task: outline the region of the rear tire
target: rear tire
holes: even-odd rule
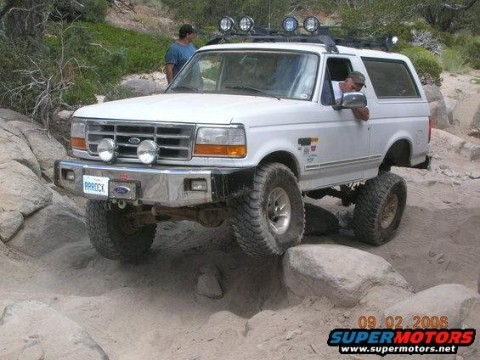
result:
[[[120,209],[115,206],[108,210],[107,202],[96,200],[88,200],[86,207],[86,223],[87,229],[91,243],[100,254],[109,259],[130,262],[138,260],[146,254],[151,247],[156,231],[156,224],[152,224],[141,226],[136,226],[131,215],[133,210],[128,207],[124,209]]]
[[[247,195],[233,201],[233,214],[231,221],[238,243],[247,254],[255,257],[281,255],[289,248],[298,244],[303,237],[305,222],[305,214],[303,200],[294,175],[290,169],[283,164],[273,163],[259,166],[255,175],[253,190]]]
[[[406,182],[400,176],[387,172],[380,172],[377,177],[366,181],[365,185],[360,191],[356,202],[353,219],[352,227],[357,239],[366,243],[378,246],[386,243],[392,239],[400,223],[406,204],[407,193]]]

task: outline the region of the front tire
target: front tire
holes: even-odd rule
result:
[[[109,259],[127,262],[135,261],[142,257],[147,253],[151,246],[156,232],[156,224],[152,224],[140,226],[136,224],[132,215],[133,210],[129,207],[122,209],[113,206],[110,210],[106,201],[92,200],[88,200],[86,207],[86,223],[87,229],[91,243],[100,254]]]
[[[235,235],[240,246],[248,254],[255,257],[281,255],[289,248],[298,244],[302,240],[305,223],[305,214],[303,200],[294,175],[290,169],[283,164],[272,163],[259,166],[255,175],[253,189],[249,194],[234,200],[233,213],[231,220]]]
[[[380,172],[376,178],[367,180],[364,186],[360,191],[356,202],[352,225],[353,230],[357,239],[366,243],[378,246],[386,243],[392,239],[399,225],[406,205],[407,191],[405,180],[399,176],[389,172]]]

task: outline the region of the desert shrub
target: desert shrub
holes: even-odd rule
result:
[[[463,54],[465,58],[467,63],[471,66],[476,69],[480,69],[480,36],[476,36],[478,37],[473,37],[469,39],[463,47],[462,50],[462,54]]]
[[[443,69],[451,72],[462,73],[467,72],[469,69],[467,65],[466,66],[466,61],[461,52],[456,49],[445,49],[442,53],[442,61]]]
[[[424,84],[429,83],[435,83],[440,85],[441,80],[440,76],[442,71],[442,68],[438,59],[433,53],[421,47],[410,47],[403,50],[402,49],[402,53],[410,58],[419,76]]]

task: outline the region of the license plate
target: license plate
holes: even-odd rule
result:
[[[131,181],[127,182],[123,181],[115,181],[111,180],[109,188],[109,198],[114,199],[137,200],[137,191],[140,187],[139,183],[137,187],[137,182]]]
[[[108,197],[108,191],[109,177],[100,177],[96,176],[84,175],[83,178],[83,192],[87,194],[98,195]]]

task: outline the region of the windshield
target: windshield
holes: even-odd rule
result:
[[[249,95],[304,100],[311,100],[317,76],[318,63],[319,59],[317,55],[299,52],[263,51],[243,51],[221,51],[199,52],[183,68],[166,92],[196,92],[207,93]]]

